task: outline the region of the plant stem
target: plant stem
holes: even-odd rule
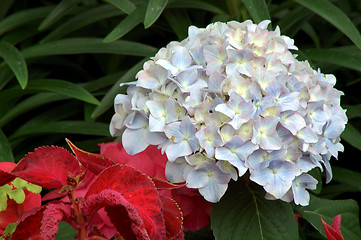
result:
[[[73,188],[70,192],[70,198],[73,205],[74,211],[76,217],[77,223],[78,233],[79,231],[78,238],[80,240],[85,239],[87,236],[86,226],[86,222],[83,215],[81,211],[79,202],[76,197],[75,191]]]

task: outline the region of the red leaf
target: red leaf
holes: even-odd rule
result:
[[[54,239],[56,234],[58,230],[58,224],[64,219],[70,218],[71,210],[70,205],[65,204],[60,201],[53,201],[39,208],[35,208],[27,212],[19,219],[17,227],[12,237],[12,240],[35,239],[42,239],[47,240]]]
[[[40,234],[41,222],[42,216],[43,218],[43,213],[42,208],[35,208],[27,212],[19,219],[18,224],[14,233],[11,239],[14,240],[33,239],[31,238],[43,239]]]
[[[49,147],[42,147],[38,148],[32,153],[30,153],[23,158],[11,172],[14,175],[34,184],[41,186],[45,188],[61,188],[65,185],[67,185],[67,177],[70,175],[75,177],[81,172],[83,168],[79,164],[75,157],[66,150],[62,148],[54,146]]]
[[[344,240],[340,230],[341,220],[341,215],[337,215],[333,220],[332,225],[333,226],[331,226],[324,221],[321,216],[321,221],[323,225],[326,235],[328,240]]]
[[[55,204],[54,202],[50,202],[52,203],[45,206],[47,207],[45,208],[43,213],[44,215],[42,219],[41,232],[40,232],[44,239],[49,240],[54,239],[58,231],[58,226],[59,224],[62,220],[70,218],[71,214],[71,210],[70,205],[67,205],[59,201]]]
[[[183,233],[183,221],[182,214],[178,205],[174,200],[168,197],[165,197],[161,196],[161,198],[163,206],[163,213],[165,221],[167,235],[167,239],[173,239],[177,237],[182,231]]]
[[[158,190],[173,189],[181,188],[182,187],[186,186],[186,183],[170,183],[169,181],[157,178],[152,178],[152,182],[153,181],[155,185]]]
[[[104,207],[105,211],[107,212],[110,219],[113,224],[124,239],[149,239],[148,235],[145,228],[142,220],[137,209],[134,205],[130,203],[118,192],[113,190],[105,189],[99,193],[89,196],[86,200],[84,210],[87,215],[91,215],[100,209]]]
[[[144,223],[144,228],[146,229],[150,239],[164,239],[165,235],[165,226],[162,211],[162,205],[159,198],[159,194],[150,178],[131,167],[123,165],[116,165],[108,168],[98,175],[98,176],[94,182],[90,187],[84,199],[86,199],[93,194],[97,194],[106,189],[117,191],[131,204],[137,209],[140,216]]]
[[[179,205],[183,214],[183,218],[184,224],[183,226],[186,231],[196,231],[208,225],[210,221],[210,216],[212,204],[204,199],[199,193],[197,189],[192,189],[185,187],[174,189],[172,191],[173,198]]]
[[[0,162],[0,186],[2,186],[10,182],[15,179],[15,176],[9,173],[16,164],[12,162]]]
[[[90,170],[91,171],[96,174],[98,174],[106,168],[110,166],[115,165],[115,162],[108,158],[102,155],[98,154],[91,153],[80,149],[73,144],[70,140],[66,139],[67,142],[70,147],[75,155],[76,155],[80,163]]]

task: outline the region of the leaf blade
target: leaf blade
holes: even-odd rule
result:
[[[129,14],[133,12],[136,8],[136,7],[131,1],[127,0],[104,0],[107,2],[112,5],[121,10],[127,14]]]
[[[42,22],[38,28],[40,31],[45,29],[49,27],[59,20],[68,13],[71,9],[73,7],[78,4],[79,1],[80,3],[80,0],[63,0],[58,4],[57,4],[55,8],[50,12]]]
[[[0,162],[14,162],[14,158],[10,144],[6,136],[3,132],[4,131],[0,130]]]
[[[24,129],[20,129],[10,136],[8,140],[12,141],[19,138],[23,138],[33,136],[51,134],[78,134],[85,135],[102,136],[106,136],[106,137],[110,136],[108,128],[108,124],[104,123],[96,122],[74,121],[60,121],[56,122],[51,122],[47,123],[35,124]]]
[[[361,236],[360,225],[358,215],[358,206],[356,201],[350,199],[348,200],[331,200],[318,198],[315,196],[311,195],[310,204],[304,207],[296,207],[296,211],[313,226],[324,236],[326,237],[320,218],[321,217],[326,221],[330,223],[336,215],[341,214],[341,232],[345,239],[357,240]]]
[[[168,0],[150,0],[148,4],[147,9],[145,15],[144,22],[144,26],[145,28],[149,28],[159,17],[165,8],[168,2]]]
[[[117,81],[116,82],[104,96],[101,100],[99,105],[95,108],[92,114],[92,118],[96,118],[98,117],[107,110],[111,107],[112,107],[115,96],[116,96],[120,89],[119,84],[125,82],[130,81],[135,79],[135,74],[140,70],[143,63],[144,63],[145,59],[143,59],[143,60],[134,65],[131,69],[130,69]]]
[[[267,19],[269,20],[271,19],[270,15],[266,2],[263,0],[256,0],[258,1],[250,0],[243,0],[244,5],[247,9],[255,23],[258,23],[262,21]]]
[[[222,198],[220,202],[213,205],[211,215],[211,226],[216,238],[227,240],[236,239],[244,240],[249,239],[272,239],[276,240],[283,239],[298,239],[298,234],[297,225],[295,220],[293,211],[290,205],[279,200],[271,201],[264,198],[264,191],[258,186],[252,183],[248,186],[241,182],[237,182],[230,188]]]
[[[6,42],[2,41],[0,41],[0,55],[8,65],[13,72],[23,90],[27,86],[28,78],[28,71],[26,63],[24,58],[20,51],[17,48],[10,44]]]
[[[143,6],[138,6],[136,10],[135,10],[121,21],[104,39],[103,41],[107,43],[115,41],[121,38],[122,37],[143,21],[144,17],[145,7]]]
[[[67,96],[86,102],[96,105],[100,104],[100,103],[93,95],[83,88],[78,85],[68,81],[56,79],[37,79],[39,80],[34,80],[29,83],[29,90],[42,91],[54,92],[63,95]]]
[[[361,133],[354,127],[349,123],[348,123],[344,131],[341,135],[341,138],[352,146],[360,150],[361,150]]]
[[[124,40],[120,40],[109,43],[104,43],[102,39],[98,38],[66,38],[68,39],[63,39],[44,43],[32,46],[21,51],[24,57],[24,58],[28,58],[44,56],[55,55],[80,54],[85,53],[99,53],[116,54],[138,56],[151,56],[156,53],[157,49],[148,45],[143,44]]]
[[[325,0],[316,0],[318,1],[310,0],[294,0],[298,3],[309,9],[328,21],[329,22],[347,36],[357,47],[361,49],[361,37],[360,33],[357,28],[347,15],[344,12],[329,1]]]

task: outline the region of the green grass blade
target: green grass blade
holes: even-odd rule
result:
[[[341,51],[341,49],[334,48],[332,49],[305,49],[303,52],[307,57],[309,59],[330,64],[334,64],[343,67],[359,71],[361,71],[361,55],[357,55],[356,53],[352,53],[345,51]],[[360,51],[358,48],[356,51]]]
[[[269,20],[271,19],[267,5],[265,1],[266,0],[243,0],[244,5],[247,9],[248,11],[255,23],[258,23],[264,20],[268,19]]]
[[[83,88],[76,84],[64,80],[52,79],[37,79],[39,80],[34,80],[29,82],[29,91],[42,91],[53,92],[70,97],[76,99],[96,105],[99,105],[100,103],[93,95]]]
[[[13,134],[9,138],[9,142],[19,138],[24,138],[32,136],[51,134],[78,134],[96,136],[109,136],[109,127],[107,123],[94,122],[76,121],[61,121],[57,122],[52,122],[44,123],[33,125],[23,129],[20,129]]]
[[[352,125],[348,123],[344,131],[341,135],[341,138],[352,146],[360,150],[361,150],[361,135],[359,131],[354,127]]]
[[[157,49],[148,45],[143,44],[124,40],[120,40],[109,43],[104,43],[102,39],[98,38],[71,38],[67,39],[63,39],[44,43],[32,46],[21,51],[23,55],[26,58],[54,55],[80,54],[85,53],[98,53],[119,54],[123,55],[144,56],[151,56],[156,53]]]
[[[57,101],[63,100],[69,98],[69,97],[62,95],[54,93],[39,93],[27,98],[21,102],[17,103],[14,107],[10,108],[0,119],[0,128],[2,127],[11,121],[15,118],[20,116],[25,113],[44,105]]]
[[[131,1],[127,0],[105,0],[105,1],[126,13],[127,14],[129,14],[133,12],[136,8],[136,7]]]
[[[54,7],[52,6],[47,6],[45,7],[33,8],[24,10],[22,11],[16,12],[1,20],[0,23],[0,35],[1,35],[15,28],[20,26],[27,25],[35,20],[37,20],[41,19],[45,17],[52,11]]]
[[[137,9],[130,14],[121,21],[104,39],[104,42],[112,42],[122,37],[143,21],[144,17],[145,10],[145,6],[138,6]]]
[[[48,42],[48,41],[61,38],[66,35],[84,27],[97,22],[101,20],[116,16],[123,14],[119,10],[110,5],[102,5],[104,6],[95,7],[86,11],[82,12],[75,16],[70,18],[62,24],[56,28],[40,41],[40,43]]]
[[[58,4],[57,4],[55,8],[50,12],[42,22],[39,27],[38,30],[43,30],[49,27],[55,23],[59,20],[64,16],[69,13],[74,6],[77,5],[80,0],[63,0]]]
[[[1,2],[0,15],[0,19],[1,19],[5,16],[6,16],[7,13],[10,7],[11,7],[15,0],[2,0]]]
[[[1,56],[13,72],[17,79],[20,85],[23,89],[26,87],[28,80],[28,72],[26,63],[24,58],[17,48],[16,48],[12,45],[6,42],[2,41],[0,41],[0,58]]]
[[[347,115],[348,119],[357,118],[357,117],[361,117],[361,104],[357,104],[355,105],[343,105],[342,107],[346,109],[347,109]]]
[[[203,0],[183,0],[181,1],[171,1],[167,6],[167,8],[183,8],[181,9],[188,8],[192,8],[199,9],[211,12],[218,14],[226,14],[226,11],[223,9],[219,8],[219,7],[212,4],[207,1]]]
[[[176,11],[172,11],[168,9],[164,12],[164,14],[165,18],[175,34],[176,34],[179,40],[181,40],[185,39],[188,35],[188,27],[192,25],[191,19],[190,18],[186,10],[182,9],[180,9]]]
[[[309,9],[325,19],[342,32],[359,48],[361,49],[361,37],[360,33],[355,25],[345,13],[339,8],[333,4],[328,0],[294,0],[298,3]]]
[[[110,89],[101,100],[99,105],[95,108],[92,114],[92,118],[96,118],[98,117],[106,111],[113,106],[114,99],[117,94],[118,94],[120,89],[119,84],[125,82],[127,82],[135,80],[135,76],[136,74],[141,68],[145,60],[145,59],[136,64],[123,75]]]
[[[14,158],[11,147],[5,134],[0,129],[0,162],[14,162]]]
[[[159,17],[163,11],[166,6],[168,2],[168,0],[150,0],[148,4],[144,20],[144,26],[145,28],[149,28]]]

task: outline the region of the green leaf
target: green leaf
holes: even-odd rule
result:
[[[183,9],[180,9],[176,11],[174,11],[167,9],[164,13],[165,18],[175,34],[176,34],[179,40],[181,40],[185,39],[188,35],[188,27],[192,25],[191,19],[188,15],[187,11]]]
[[[341,51],[341,49],[333,48],[331,49],[304,49],[303,52],[308,58],[314,61],[317,61],[326,63],[333,64],[343,67],[359,71],[361,71],[361,55],[358,55],[354,53],[350,53],[345,51]]]
[[[24,58],[17,48],[16,48],[12,45],[6,42],[2,41],[0,41],[0,55],[8,65],[15,75],[20,85],[23,89],[26,87],[28,80],[28,72],[26,63]]]
[[[0,19],[1,19],[5,16],[9,9],[11,7],[15,0],[2,0],[1,2],[0,15]]]
[[[104,42],[108,43],[116,40],[122,37],[143,21],[144,17],[145,10],[145,6],[138,6],[136,10],[135,10],[121,21],[104,39]]]
[[[114,99],[117,94],[118,94],[120,89],[119,85],[120,83],[127,82],[135,80],[135,76],[136,74],[141,68],[145,60],[145,59],[136,64],[130,69],[117,81],[116,82],[104,96],[101,100],[99,105],[95,108],[92,114],[92,118],[96,118],[113,106]]]
[[[40,93],[33,95],[18,103],[7,111],[5,113],[0,119],[0,128],[2,127],[11,121],[15,118],[38,107],[57,101],[63,100],[68,98],[67,96],[54,93]],[[2,153],[0,149],[0,154]]]
[[[122,14],[119,10],[110,5],[105,5],[103,6],[95,7],[86,11],[80,13],[70,18],[62,24],[56,28],[40,41],[40,43],[47,42],[51,40],[58,39],[81,28],[104,19],[113,17],[118,16]]]
[[[341,135],[341,138],[352,146],[360,150],[361,150],[361,136],[360,132],[349,123],[348,123],[344,131]]]
[[[342,107],[347,109],[347,115],[348,119],[357,118],[357,117],[361,117],[361,104],[357,104],[355,105],[342,105],[344,106]]]
[[[239,181],[231,185],[219,203],[214,204],[211,213],[211,225],[216,239],[229,240],[233,239],[242,240],[252,240],[256,239],[279,240],[285,239],[286,240],[298,239],[298,234],[297,225],[291,205],[280,200],[268,200],[264,198],[264,190],[254,183],[250,183],[246,186],[244,182]]]
[[[24,138],[32,136],[51,134],[78,134],[94,136],[109,136],[109,125],[105,123],[96,122],[74,121],[59,121],[57,122],[52,122],[36,124],[27,127],[23,129],[23,128],[19,129],[12,135],[9,138],[11,141],[18,138]]]
[[[354,190],[355,191],[361,191],[361,173],[348,169],[334,166],[336,167],[332,167],[333,175],[333,181],[337,181],[337,182],[351,186]]]
[[[144,26],[145,28],[149,28],[159,17],[163,11],[166,6],[168,2],[168,0],[149,0],[145,16],[144,21]]]
[[[105,43],[99,38],[70,38],[68,39],[63,39],[44,43],[32,46],[21,51],[25,59],[26,58],[55,55],[79,54],[86,53],[99,53],[118,54],[138,56],[151,56],[156,53],[157,49],[148,45],[143,44],[124,40],[120,40],[109,43]]]
[[[203,10],[219,14],[226,14],[226,12],[222,9],[217,6],[214,5],[205,0],[184,0],[180,1],[170,1],[168,5],[167,4],[167,8],[194,8]]]
[[[39,27],[38,30],[43,30],[49,27],[59,20],[64,16],[69,13],[70,10],[73,10],[71,9],[81,1],[79,0],[63,0],[58,4],[57,4],[55,8],[50,12],[42,22]]]
[[[309,9],[328,21],[346,35],[357,47],[361,49],[361,37],[360,33],[355,25],[345,13],[339,8],[333,4],[328,0],[294,0],[298,3]]]
[[[121,10],[127,14],[129,14],[133,12],[136,8],[136,7],[131,1],[127,0],[104,0],[107,2],[111,4],[117,8]]]
[[[13,14],[5,18],[0,21],[0,35],[1,35],[15,28],[20,26],[27,25],[35,20],[41,19],[45,17],[52,11],[54,7],[52,6],[47,6],[45,7],[33,8],[13,13]]]
[[[298,213],[320,232],[324,236],[326,236],[320,218],[321,218],[331,225],[333,219],[336,215],[341,214],[341,232],[344,238],[348,240],[359,240],[361,235],[360,225],[359,220],[359,208],[356,201],[352,200],[331,200],[318,198],[315,196],[311,195],[310,202],[309,206],[301,207],[295,207],[296,212]]]
[[[52,79],[37,79],[39,80],[34,80],[29,82],[29,91],[42,91],[53,92],[73,98],[86,102],[97,105],[101,103],[93,96],[93,95],[83,88],[76,84],[64,80]]]
[[[78,231],[75,229],[69,224],[67,222],[61,221],[58,226],[58,231],[55,237],[55,240],[61,240],[76,239],[76,235],[78,234]]]
[[[266,19],[270,20],[271,19],[267,5],[265,1],[266,0],[243,0],[244,6],[246,7],[254,22],[257,23],[261,22],[262,20],[266,20]]]
[[[0,130],[0,162],[14,162],[14,158],[11,147],[6,136],[3,132],[4,131]]]

